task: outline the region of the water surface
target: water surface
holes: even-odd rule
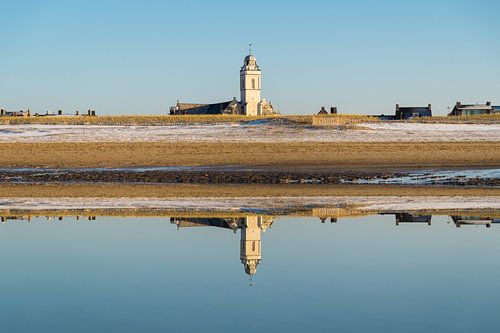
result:
[[[231,218],[203,217],[78,217],[65,216],[60,218],[10,216],[0,226],[0,261],[2,265],[2,283],[0,287],[2,321],[0,327],[2,332],[215,332],[330,332],[496,332],[500,321],[497,314],[500,305],[499,292],[500,266],[494,256],[500,249],[500,226],[493,217],[408,214],[402,212],[372,216],[336,218],[269,216],[250,215]],[[258,259],[256,270],[247,274],[246,262]]]

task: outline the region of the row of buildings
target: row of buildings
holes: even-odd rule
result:
[[[243,65],[240,69],[240,101],[234,96],[232,100],[209,104],[186,102],[177,101],[176,105],[170,108],[170,115],[240,115],[257,116],[279,114],[273,105],[261,96],[262,72],[251,49],[249,53],[244,59]],[[432,117],[432,108],[430,103],[426,106],[406,107],[396,104],[394,115],[387,115],[383,114],[374,116],[382,120],[402,120],[421,117]],[[449,112],[448,116],[461,116],[484,115],[500,113],[500,106],[492,106],[490,101],[483,104],[464,104],[457,102],[453,109]],[[8,111],[1,108],[0,116],[30,116],[30,111]],[[63,115],[60,109],[57,113],[35,114],[35,116],[44,116]],[[329,114],[323,106],[318,114],[323,115]],[[337,107],[330,107],[330,114],[337,114]],[[95,115],[95,111],[88,110],[88,115]],[[77,110],[76,115],[80,115]]]
[[[55,112],[46,111],[46,113],[42,113],[42,114],[37,113],[31,114],[31,113],[30,109],[17,111],[11,111],[4,109],[0,109],[0,117],[30,117],[32,116],[37,117],[60,116],[96,116],[96,111],[94,110],[88,110],[87,113],[81,113],[78,111],[75,112],[75,114],[63,114],[63,110],[58,110],[55,114]]]
[[[256,116],[278,114],[277,110],[265,98],[261,98],[261,83],[262,75],[260,66],[257,63],[256,58],[250,49],[249,54],[245,57],[243,65],[240,70],[240,100],[238,101],[235,96],[232,100],[219,103],[207,104],[193,103],[189,103],[177,101],[176,105],[170,108],[170,115],[211,115],[224,114]],[[374,115],[382,120],[403,120],[421,117],[432,117],[432,105],[407,107],[396,104],[394,115]],[[483,104],[464,104],[457,102],[453,109],[447,116],[463,116],[480,115],[500,113],[500,106],[492,106],[490,102]],[[318,114],[323,115],[329,114],[323,106]],[[330,107],[330,114],[337,114],[337,107]]]
[[[256,58],[250,49],[249,54],[245,57],[243,65],[240,70],[240,98],[239,102],[234,96],[232,100],[219,103],[207,104],[193,103],[189,103],[177,101],[176,105],[170,108],[170,115],[214,115],[221,114],[244,115],[253,116],[278,114],[278,111],[265,98],[261,98],[261,83],[262,75],[260,66],[257,63]],[[394,115],[374,115],[382,120],[403,120],[421,117],[432,117],[432,108],[431,104],[424,106],[418,106],[408,107],[397,104]],[[490,102],[483,104],[464,104],[457,102],[453,109],[447,116],[465,116],[491,114],[500,113],[500,106],[492,106]],[[323,106],[318,114],[323,115],[329,114]],[[330,114],[337,114],[337,107],[330,107]]]
[[[398,104],[396,104],[394,115],[387,115],[383,114],[379,115],[372,115],[382,120],[404,120],[422,117],[432,117],[432,107],[430,103],[426,106],[407,107],[403,107]],[[448,114],[448,116],[468,116],[481,115],[500,114],[500,106],[493,106],[489,101],[484,104],[462,104],[461,102],[457,102],[453,108]],[[329,114],[323,106],[318,113],[320,115],[325,115]],[[337,107],[330,107],[330,114],[337,114]]]

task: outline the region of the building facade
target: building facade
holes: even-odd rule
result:
[[[261,70],[256,61],[255,55],[250,54],[245,57],[243,66],[241,67],[240,74],[240,90],[241,104],[246,115],[253,116],[259,115],[259,105],[261,101]]]
[[[490,101],[483,104],[462,104],[461,102],[457,102],[452,111],[447,116],[466,116],[483,115],[492,114],[500,112],[500,106],[492,106]]]
[[[431,104],[429,104],[425,107],[426,106],[418,107],[402,107],[398,104],[396,104],[395,117],[395,119],[402,120],[403,120],[422,117],[431,117],[432,115],[432,111]]]

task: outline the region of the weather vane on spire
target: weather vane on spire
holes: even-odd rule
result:
[[[252,48],[253,44],[251,42],[249,45],[249,54],[252,55]]]

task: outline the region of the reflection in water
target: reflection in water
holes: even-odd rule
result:
[[[223,218],[215,217],[171,217],[170,222],[176,225],[179,230],[183,228],[214,227],[232,230],[235,233],[240,230],[240,259],[245,271],[250,277],[256,274],[258,266],[262,259],[262,233],[271,227],[276,217],[260,215],[249,215],[241,217],[227,217]],[[471,215],[449,215],[449,217],[457,228],[466,225],[485,226],[489,229],[492,224],[500,223],[500,218],[491,216]],[[396,227],[402,224],[426,224],[431,227],[432,214],[426,214],[406,212],[391,212],[389,213],[380,213],[377,215],[394,215]],[[325,223],[329,221],[332,223],[338,223],[338,218],[334,216],[326,216],[333,211],[321,209],[322,210],[313,210],[319,218],[321,223]],[[32,221],[32,215],[7,215],[0,217],[0,221],[3,223],[19,221]],[[92,221],[96,221],[96,216],[91,215],[89,216],[75,216],[76,220]],[[55,215],[44,217],[49,221],[62,221],[64,217]]]
[[[461,227],[463,225],[484,225],[488,228],[491,227],[492,222],[493,223],[500,223],[500,218],[483,217],[477,216],[451,216],[451,217],[457,228]]]
[[[258,264],[261,262],[262,255],[261,252],[261,232],[264,231],[271,226],[274,221],[272,217],[254,216],[246,216],[248,217],[236,218],[171,218],[171,223],[177,224],[178,228],[193,227],[212,226],[230,229],[235,232],[239,229],[241,229],[240,247],[240,258],[246,273],[251,276],[256,274]]]
[[[432,215],[419,215],[407,213],[396,213],[395,216],[396,221],[396,225],[398,225],[401,223],[427,223],[430,227],[431,223]]]

